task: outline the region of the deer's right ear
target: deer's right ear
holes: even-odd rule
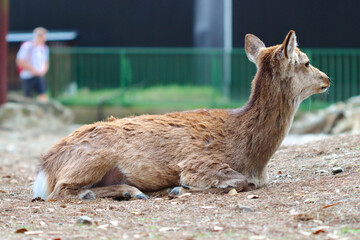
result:
[[[245,49],[248,59],[253,62],[256,63],[256,58],[261,48],[265,48],[265,45],[259,38],[252,34],[246,34],[245,39]]]

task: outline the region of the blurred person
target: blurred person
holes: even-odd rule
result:
[[[46,44],[46,38],[47,30],[42,27],[38,27],[33,30],[33,38],[31,41],[27,41],[22,44],[17,54],[16,58],[16,62],[21,80],[24,93],[25,97],[32,97],[33,90],[36,90],[38,94],[37,99],[40,102],[47,102],[48,98],[46,94],[46,83],[45,74],[47,73],[49,66],[49,50]]]

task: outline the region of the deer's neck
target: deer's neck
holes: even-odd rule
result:
[[[293,120],[296,111],[300,101],[291,95],[289,86],[285,85],[292,81],[282,81],[279,79],[273,79],[271,72],[267,74],[260,71],[257,74],[253,82],[252,94],[246,106],[242,108],[233,110],[233,115],[235,119],[234,135],[236,135],[235,139],[237,151],[242,163],[237,166],[241,168],[251,169],[251,171],[259,171],[254,175],[262,173],[272,155],[274,154],[288,132]]]

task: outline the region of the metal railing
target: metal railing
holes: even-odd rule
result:
[[[226,87],[224,79],[226,69],[231,69],[230,96],[225,96],[231,99],[246,100],[250,95],[251,83],[256,71],[255,65],[248,60],[243,49],[235,49],[230,53],[231,68],[224,68],[224,58],[227,57],[222,49],[188,49],[160,48],[81,48],[74,47],[70,48],[51,48],[50,70],[47,77],[51,94],[56,97],[68,89],[71,84],[76,84],[78,88],[87,88],[91,90],[122,88],[127,88],[133,86],[139,86],[146,87],[162,85],[183,85],[210,86],[218,90],[222,90]],[[313,97],[314,100],[320,100],[328,102],[333,102],[345,100],[350,97],[360,94],[360,49],[301,49],[307,53],[313,65],[329,75],[332,80],[332,86],[327,94]]]

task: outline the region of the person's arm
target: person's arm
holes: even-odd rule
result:
[[[49,48],[45,45],[46,46],[46,50],[45,54],[46,60],[44,64],[43,68],[40,73],[41,75],[39,76],[43,76],[46,75],[47,71],[48,73],[49,67]]]
[[[46,61],[44,69],[44,75],[48,72],[49,68],[49,61]]]
[[[16,61],[17,65],[21,68],[25,70],[26,70],[30,71],[33,75],[37,76],[39,73],[35,68],[24,59],[21,59],[17,58]]]

